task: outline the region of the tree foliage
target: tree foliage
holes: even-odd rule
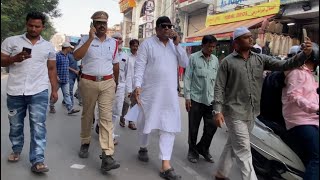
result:
[[[1,42],[6,38],[10,36],[22,34],[26,31],[25,27],[26,19],[25,19],[27,14],[32,11],[36,11],[43,12],[47,17],[47,21],[45,25],[45,29],[42,33],[43,39],[49,40],[56,32],[49,18],[54,18],[59,17],[62,15],[60,11],[57,7],[60,0],[1,0]]]

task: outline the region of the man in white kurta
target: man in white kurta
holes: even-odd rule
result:
[[[177,66],[186,67],[189,61],[186,51],[179,45],[180,39],[179,35],[171,29],[172,27],[170,19],[165,16],[161,16],[156,22],[156,35],[145,40],[138,49],[138,56],[135,65],[134,77],[135,91],[135,95],[139,106],[138,125],[140,144],[139,159],[143,161],[148,161],[147,149],[149,136],[152,130],[159,130],[160,137],[159,139],[160,153],[159,157],[162,161],[162,167],[160,171],[160,176],[165,179],[174,180],[181,179],[181,176],[176,174],[170,164],[170,161],[175,137],[175,133],[180,132],[181,128],[180,109],[179,104],[177,86]]]

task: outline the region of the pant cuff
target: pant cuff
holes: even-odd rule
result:
[[[113,152],[109,150],[103,150],[104,153],[108,156],[113,156],[114,152]]]
[[[170,161],[171,160],[171,156],[165,156],[159,155],[159,159],[162,160],[169,160]]]

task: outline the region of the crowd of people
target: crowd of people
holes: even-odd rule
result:
[[[130,41],[130,54],[122,51],[123,42],[121,34],[117,33],[110,38],[106,34],[109,15],[103,11],[97,11],[91,16],[92,24],[88,35],[83,36],[77,44],[63,43],[61,52],[56,53],[52,45],[40,36],[46,22],[46,16],[39,12],[30,12],[26,18],[26,33],[5,39],[1,46],[1,66],[10,68],[7,90],[7,103],[10,126],[9,138],[12,144],[12,151],[7,160],[13,162],[19,161],[24,142],[23,123],[28,109],[31,129],[30,156],[31,172],[42,173],[49,171],[43,160],[46,144],[46,119],[48,105],[52,114],[56,112],[54,105],[58,99],[58,89],[62,88],[63,100],[68,116],[81,111],[74,108],[74,100],[73,96],[77,97],[82,108],[79,158],[88,158],[93,124],[96,120],[95,130],[99,135],[101,151],[101,172],[105,173],[121,166],[113,157],[117,143],[115,132],[115,124],[125,127],[127,120],[129,129],[138,131],[139,141],[138,159],[144,162],[149,162],[148,149],[150,134],[155,131],[159,134],[159,158],[162,162],[159,172],[160,177],[169,180],[183,179],[170,164],[176,134],[181,132],[181,123],[177,77],[180,68],[186,68],[183,80],[184,88],[185,107],[188,114],[188,145],[187,159],[192,163],[197,163],[200,155],[208,162],[215,163],[209,149],[216,130],[225,123],[228,129],[228,138],[213,177],[217,180],[227,180],[232,166],[234,158],[241,171],[241,180],[256,180],[257,178],[252,162],[252,156],[250,148],[250,133],[253,127],[255,118],[260,114],[260,101],[264,70],[285,71],[285,87],[282,92],[283,114],[288,135],[288,143],[303,161],[306,167],[304,179],[319,179],[319,116],[315,113],[319,112],[319,95],[316,91],[318,84],[312,75],[319,63],[319,51],[315,51],[313,43],[307,38],[299,53],[284,61],[252,51],[253,41],[251,32],[245,27],[236,28],[233,34],[234,51],[220,62],[213,52],[219,41],[212,35],[207,35],[202,38],[202,49],[189,57],[180,44],[181,38],[173,29],[173,25],[168,17],[162,16],[156,20],[155,35],[140,43],[136,38]],[[197,143],[199,127],[202,119],[205,123],[201,139]],[[74,95],[74,85],[78,80],[78,89]],[[49,97],[49,81],[51,86],[51,93]]]

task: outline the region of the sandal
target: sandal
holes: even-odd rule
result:
[[[122,127],[125,127],[125,120],[124,119],[120,119],[119,125]]]
[[[161,172],[159,173],[160,177],[164,178],[162,179],[171,180],[181,180],[181,176],[176,174],[173,168],[171,168],[163,172]]]
[[[16,152],[13,152],[9,155],[8,160],[10,162],[18,162],[20,159],[20,153]]]
[[[31,167],[31,171],[35,173],[41,173],[48,172],[49,170],[47,166],[43,163],[42,162],[38,162],[36,163]]]
[[[128,128],[130,128],[132,130],[136,130],[137,129],[134,123],[133,122],[129,122]]]

